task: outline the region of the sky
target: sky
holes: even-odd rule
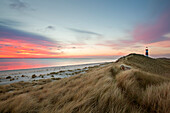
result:
[[[146,45],[149,49],[149,55],[155,57],[170,57],[170,0],[0,0],[0,58],[112,58],[115,56],[122,56],[131,53],[144,54]]]

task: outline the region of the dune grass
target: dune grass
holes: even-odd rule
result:
[[[169,76],[170,71],[169,67],[170,69],[170,59],[162,58],[154,59],[149,57],[143,56],[145,55],[135,54],[130,54],[126,56],[119,59],[117,62],[122,63],[124,63],[130,66],[134,66],[132,67],[137,68],[143,71],[152,73],[161,75],[165,76]]]
[[[65,113],[166,113],[170,112],[170,79],[167,73],[170,68],[169,60],[164,62],[164,59],[158,59],[160,64],[166,67],[165,71],[161,66],[161,72],[156,74],[155,68],[147,67],[152,71],[146,70],[146,66],[150,65],[154,62],[158,62],[157,59],[145,58],[144,56],[136,55],[130,55],[120,59],[115,63],[108,64],[103,67],[94,67],[92,68],[84,74],[79,74],[68,78],[64,78],[53,82],[48,82],[34,86],[29,83],[24,82],[18,86],[12,86],[17,88],[16,89],[4,91],[0,93],[0,112],[4,112],[23,113],[27,112],[34,113],[46,113],[50,112]],[[130,64],[131,69],[125,71],[120,69],[120,64]],[[138,61],[138,59],[144,61],[152,60],[150,64],[140,64],[141,61]],[[10,89],[10,86],[5,85],[0,87],[0,89]],[[159,66],[155,67],[159,69]],[[138,57],[137,59],[133,57]]]

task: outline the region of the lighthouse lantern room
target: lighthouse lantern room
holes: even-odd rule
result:
[[[148,47],[147,46],[145,50],[145,54],[148,58]]]

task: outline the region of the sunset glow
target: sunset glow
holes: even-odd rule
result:
[[[170,57],[170,7],[169,9],[170,1],[168,0],[161,1],[159,0],[132,0],[128,1],[124,0],[119,1],[115,0],[101,1],[103,0],[90,0],[78,1],[72,0],[66,1],[58,0],[51,2],[52,1],[38,0],[0,0],[0,58],[100,58],[100,57],[104,58],[125,55],[131,53],[135,53],[144,54],[145,47],[148,46],[149,50],[151,56],[157,56]]]

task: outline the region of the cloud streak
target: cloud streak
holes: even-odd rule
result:
[[[32,33],[27,32],[19,30],[14,29],[9,27],[0,25],[0,40],[4,39],[8,39],[21,40],[31,43],[43,45],[47,46],[51,46],[54,45],[54,42],[57,42],[53,40],[43,36]]]
[[[79,29],[71,28],[67,28],[68,30],[79,33],[92,35],[101,36],[103,35],[95,32],[83,30]]]
[[[55,27],[50,25],[51,26],[47,26],[46,29],[51,30],[55,30]]]
[[[28,7],[29,7],[27,3],[20,0],[9,0],[12,2],[8,5],[13,9],[19,10],[28,9]]]
[[[21,26],[23,24],[20,22],[8,19],[0,19],[0,25],[7,26]]]

